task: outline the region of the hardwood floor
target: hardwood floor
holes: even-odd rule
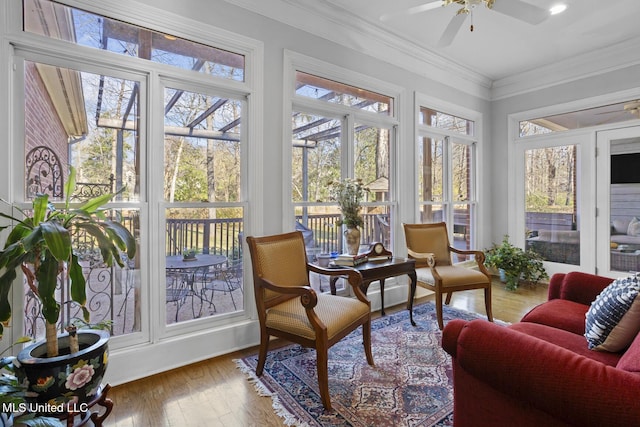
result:
[[[257,353],[257,347],[247,349],[115,387],[109,393],[114,403],[114,409],[104,426],[121,427],[154,427],[267,426],[284,426],[283,420],[274,413],[271,404],[271,398],[258,396],[253,386],[232,360]],[[503,284],[494,280],[492,292],[494,318],[508,322],[516,322],[534,306],[546,300],[547,287],[544,283],[534,286],[523,285],[515,292],[506,291]],[[483,292],[479,290],[454,293],[450,306],[485,314]],[[406,309],[403,304],[386,309],[387,313]],[[432,294],[418,299],[417,303],[433,299]],[[374,316],[380,316],[378,311]]]

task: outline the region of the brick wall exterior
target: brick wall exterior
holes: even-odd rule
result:
[[[68,137],[55,109],[42,79],[34,63],[26,61],[25,66],[25,149],[24,153],[26,162],[26,155],[37,146],[46,146],[56,154],[60,162],[62,178],[67,177],[68,153]],[[40,187],[47,187],[51,182],[51,173],[39,173]],[[30,182],[35,176],[27,176],[25,180],[25,193]],[[34,168],[34,173],[37,173],[38,168]]]

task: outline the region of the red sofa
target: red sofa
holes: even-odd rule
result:
[[[550,279],[548,301],[534,308],[520,322],[506,327],[482,320],[466,321],[458,319],[450,321],[443,330],[442,346],[452,356],[454,389],[454,427],[480,426],[507,426],[530,427],[575,426],[621,427],[640,426],[640,333],[625,352],[615,353],[589,350],[585,336],[585,315],[591,302],[613,279],[577,272],[557,274]]]

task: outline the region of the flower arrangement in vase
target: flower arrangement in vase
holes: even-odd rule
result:
[[[329,183],[330,195],[331,199],[337,202],[343,217],[336,222],[337,226],[345,226],[345,239],[347,243],[347,253],[351,255],[357,255],[360,242],[360,232],[359,228],[364,224],[363,218],[360,214],[362,207],[362,203],[368,190],[359,179],[348,178],[341,180]]]

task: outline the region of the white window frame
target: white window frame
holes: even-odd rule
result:
[[[353,176],[353,129],[356,122],[390,130],[390,175],[389,201],[370,204],[374,206],[390,206],[393,215],[397,215],[397,195],[398,167],[396,163],[399,135],[398,125],[403,96],[403,88],[351,70],[291,51],[285,50],[284,57],[284,79],[283,146],[288,148],[283,150],[283,174],[282,178],[284,211],[282,226],[284,230],[291,230],[295,221],[294,206],[304,206],[304,203],[293,203],[291,199],[292,189],[291,183],[292,169],[292,157],[290,147],[292,138],[291,117],[293,111],[300,111],[334,118],[341,119],[341,146],[347,150],[342,150],[342,163],[341,168],[343,175]],[[295,94],[296,71],[299,71],[385,95],[392,99],[392,115],[379,114],[368,111],[358,111],[351,107],[309,98]]]
[[[472,146],[472,168],[470,176],[471,191],[469,195],[469,201],[465,202],[475,214],[470,217],[471,234],[470,247],[475,248],[477,243],[483,241],[482,230],[479,229],[478,224],[482,224],[480,201],[483,197],[482,174],[479,167],[482,156],[483,113],[473,110],[436,98],[424,94],[416,93],[414,107],[416,128],[413,148],[416,150],[413,179],[414,188],[418,189],[417,172],[422,167],[418,164],[417,145],[420,140],[425,137],[443,138],[444,148],[443,170],[444,168],[443,197],[442,202],[420,202],[414,189],[415,204],[413,221],[419,222],[421,207],[427,205],[442,205],[445,210],[447,224],[453,224],[453,207],[458,203],[452,199],[452,173],[451,169],[452,155],[451,149],[453,143],[464,144]],[[421,108],[428,108],[474,122],[474,135],[468,135],[420,123]],[[449,241],[453,240],[453,227],[448,225]]]

